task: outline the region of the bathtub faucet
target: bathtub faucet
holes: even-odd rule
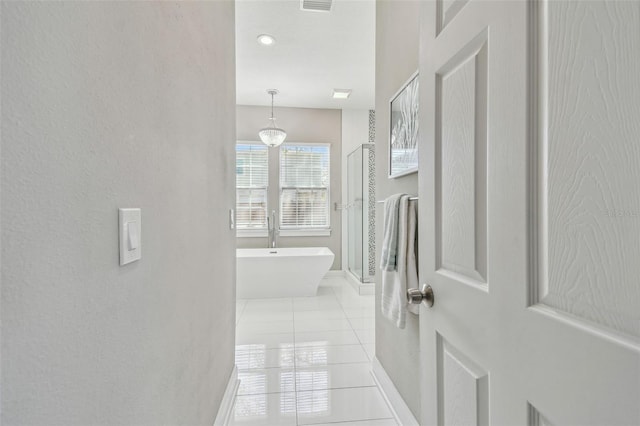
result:
[[[268,248],[275,248],[276,246],[277,237],[276,216],[276,212],[274,209],[271,214],[271,217],[267,217],[268,237]]]

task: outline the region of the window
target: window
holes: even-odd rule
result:
[[[280,151],[280,229],[306,229],[329,228],[329,176],[330,146],[326,144],[282,144]]]
[[[268,178],[268,148],[264,145],[240,143],[236,145],[236,225],[238,229],[253,230],[266,230]]]

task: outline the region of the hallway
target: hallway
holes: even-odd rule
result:
[[[359,296],[343,277],[324,278],[316,297],[296,298],[239,300],[237,306],[236,361],[240,382],[231,425],[282,425],[337,424],[383,426],[396,424],[391,413],[370,372],[375,346],[374,296]]]
[[[524,425],[640,426],[640,5],[638,1],[352,0],[52,1],[0,1],[0,424],[4,426],[306,425],[385,426]],[[362,270],[364,297],[342,272]],[[238,250],[256,250],[255,263],[238,262]],[[398,316],[391,322],[382,315],[382,301]],[[236,300],[240,297],[284,296],[288,298]],[[416,212],[402,194],[419,199]],[[243,282],[256,285],[243,294]]]

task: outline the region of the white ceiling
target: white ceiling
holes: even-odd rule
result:
[[[280,93],[275,98],[275,106],[347,109],[374,109],[375,41],[375,0],[334,0],[332,10],[328,12],[301,11],[299,0],[236,0],[236,47],[237,105],[270,105],[270,97],[265,91],[270,88],[278,89]],[[354,90],[348,100],[332,99],[333,88]],[[276,42],[273,46],[262,46],[257,41],[257,36],[264,33],[275,36]]]

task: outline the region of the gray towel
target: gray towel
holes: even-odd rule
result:
[[[398,219],[396,269],[391,271],[382,271],[381,306],[381,311],[382,315],[389,319],[399,328],[404,328],[406,323],[407,301],[406,297],[408,277],[408,255],[409,239],[411,234],[409,226],[416,224],[410,220],[410,215],[411,209],[408,195],[402,195],[399,202]],[[415,213],[415,204],[412,205]]]
[[[418,213],[417,209],[418,205],[418,200],[409,201],[409,205],[407,217],[407,243],[406,266],[406,283],[405,290],[411,288],[419,288],[418,273]],[[418,315],[419,313],[419,305],[408,305],[407,310],[412,313]]]
[[[381,260],[380,269],[383,271],[393,271],[397,269],[398,239],[399,211],[400,199],[404,196],[408,196],[405,194],[395,194],[390,196],[385,200],[384,207],[384,230],[381,254]]]

